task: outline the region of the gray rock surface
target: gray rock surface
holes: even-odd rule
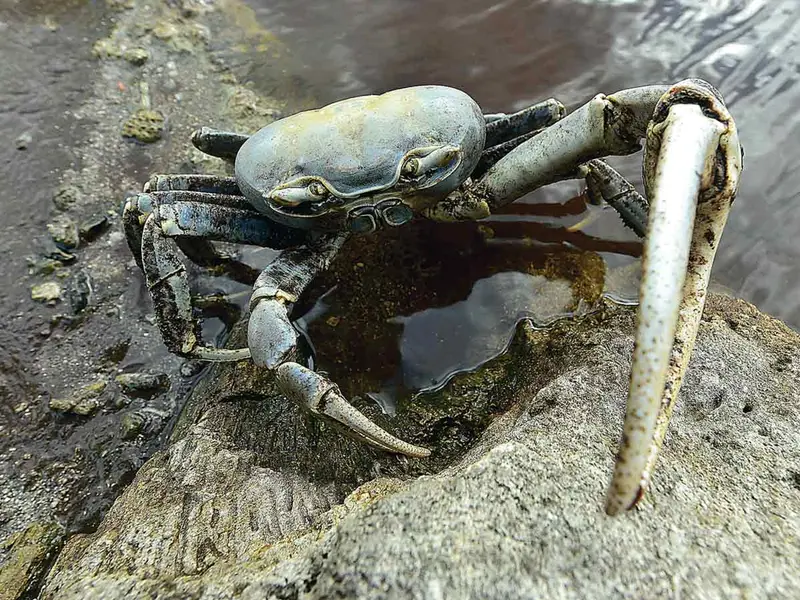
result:
[[[409,462],[375,453],[322,428],[279,400],[248,366],[222,367],[198,390],[170,447],[145,465],[94,534],[69,539],[46,580],[42,598],[490,598],[533,597],[776,598],[799,597],[800,576],[800,336],[743,301],[711,295],[696,348],[650,492],[637,511],[612,520],[601,509],[621,428],[632,345],[633,311],[609,305],[599,312],[540,332],[522,324],[508,354],[475,373],[457,377],[445,390],[399,408],[390,428],[435,450],[430,460]],[[459,445],[442,433],[445,424],[467,433]],[[481,423],[474,415],[481,411],[494,416]]]

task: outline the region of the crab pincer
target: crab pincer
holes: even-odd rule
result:
[[[644,494],[667,428],[696,337],[704,305],[713,261],[726,220],[737,190],[742,163],[742,154],[735,125],[718,92],[703,81],[690,80],[673,86],[658,103],[648,129],[644,167],[645,185],[650,203],[647,231],[644,241],[643,267],[636,336],[624,430],[606,505],[606,513],[613,515],[633,507]]]

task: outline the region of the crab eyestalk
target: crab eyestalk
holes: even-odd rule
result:
[[[673,86],[660,100],[648,129],[645,163],[645,183],[650,201],[649,221],[644,246],[639,312],[625,423],[614,473],[607,499],[606,511],[610,516],[631,508],[643,497],[674,406],[696,337],[705,300],[713,260],[738,184],[742,156],[734,123],[717,91],[703,82],[690,80]]]

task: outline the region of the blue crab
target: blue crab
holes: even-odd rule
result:
[[[476,220],[542,186],[568,178],[585,178],[590,198],[613,205],[628,226],[645,238],[640,305],[624,431],[606,503],[608,515],[634,507],[646,489],[696,337],[714,255],[738,184],[743,159],[736,128],[718,91],[702,80],[686,80],[676,84],[647,86],[597,96],[568,116],[560,103],[551,99],[513,114],[483,114],[476,102],[461,90],[438,86],[410,87],[378,95],[352,98],[276,121],[250,136],[204,128],[193,134],[192,143],[207,154],[235,161],[235,178],[195,175],[154,175],[141,193],[127,201],[123,219],[127,240],[152,295],[157,323],[170,352],[210,361],[249,360],[273,372],[282,392],[302,406],[343,426],[356,438],[390,452],[425,458],[430,451],[399,439],[374,424],[348,402],[333,381],[298,362],[297,335],[290,319],[291,309],[312,279],[328,266],[347,237],[424,218],[442,221]],[[233,278],[253,284],[246,349],[214,348],[201,343],[183,256],[201,265],[222,265]],[[260,273],[220,253],[209,239],[281,249],[282,253]],[[632,154],[645,140],[644,170],[645,198],[600,158],[604,156]]]

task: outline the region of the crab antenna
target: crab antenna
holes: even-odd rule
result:
[[[647,235],[645,239],[638,323],[624,429],[614,473],[607,499],[606,512],[612,515],[633,507],[644,494],[692,351],[704,305],[713,260],[731,203],[735,195],[741,166],[741,152],[734,124],[715,89],[688,80],[672,87],[656,108],[654,121],[648,128],[647,156],[645,160],[645,178],[651,204]]]

